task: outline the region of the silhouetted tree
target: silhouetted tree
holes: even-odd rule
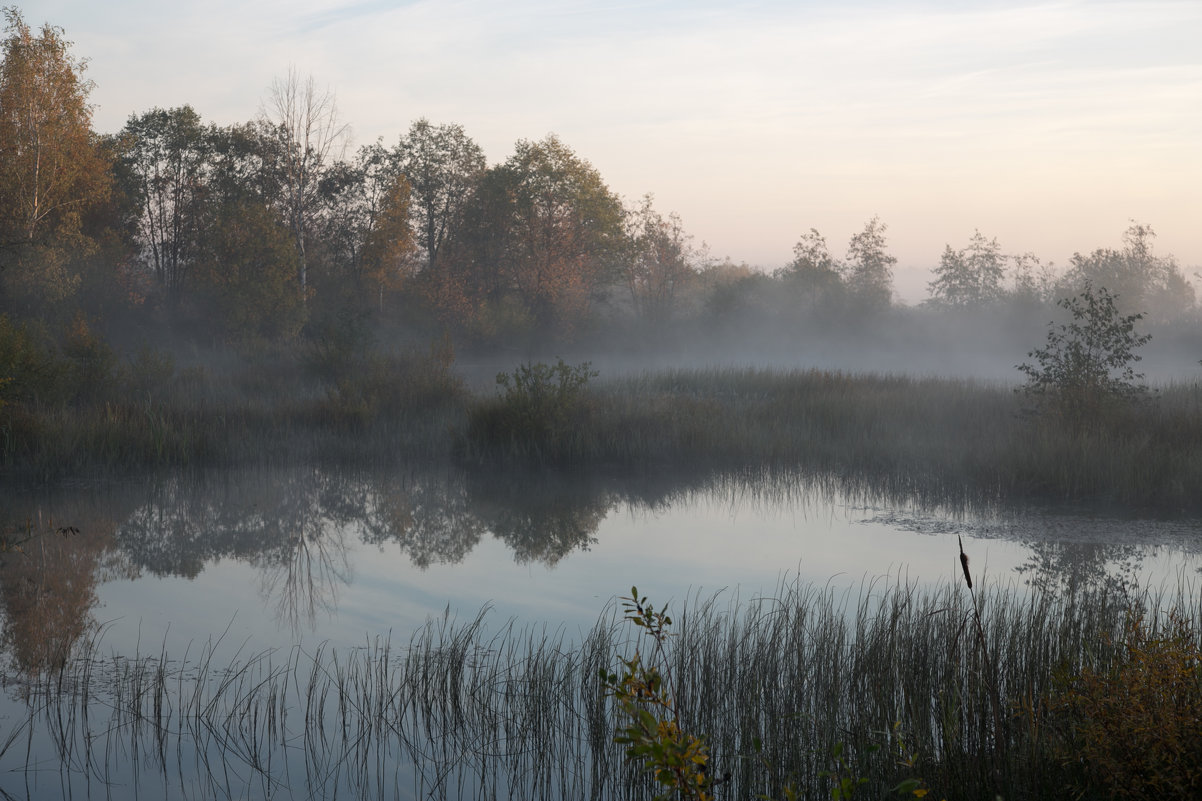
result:
[[[946,246],[939,265],[934,271],[935,278],[927,285],[932,298],[938,304],[959,307],[979,306],[997,301],[1004,295],[1002,284],[1005,272],[1005,260],[996,239],[987,239],[977,230],[973,235],[968,246],[958,251]]]
[[[274,166],[278,173],[280,194],[277,200],[293,236],[298,283],[303,298],[308,286],[306,251],[307,238],[319,205],[319,188],[323,171],[341,155],[340,151],[349,128],[339,120],[335,96],[331,91],[319,89],[313,76],[302,79],[295,69],[290,69],[286,77],[273,81],[263,112],[264,119],[270,124],[279,141],[278,160]]]
[[[623,273],[636,315],[642,320],[655,324],[665,323],[672,317],[679,295],[689,281],[696,277],[696,252],[691,243],[692,237],[685,232],[680,217],[674,213],[666,218],[654,209],[652,196],[647,194],[639,206],[627,215],[626,226],[631,249],[623,262]]]
[[[892,269],[898,260],[887,252],[885,233],[887,226],[875,216],[865,224],[863,230],[853,235],[850,240],[843,272],[844,281],[851,294],[859,303],[872,308],[888,307],[892,299]]]
[[[1118,299],[1122,310],[1127,312],[1138,311],[1145,314],[1154,309],[1156,318],[1167,319],[1178,315],[1194,305],[1194,290],[1171,257],[1157,257],[1152,250],[1156,234],[1150,226],[1133,221],[1124,234],[1122,249],[1098,248],[1087,255],[1073,254],[1066,278],[1071,286],[1079,287],[1088,281],[1095,286],[1104,286]]]
[[[1070,314],[1070,320],[1060,324],[1050,323],[1045,345],[1027,354],[1036,361],[1018,365],[1018,369],[1028,377],[1025,393],[1049,404],[1065,423],[1075,428],[1085,427],[1099,422],[1099,415],[1112,403],[1132,400],[1147,391],[1142,383],[1143,375],[1135,373],[1133,364],[1142,358],[1134,351],[1151,340],[1150,335],[1136,333],[1135,326],[1142,318],[1142,314],[1121,315],[1114,295],[1104,287],[1095,287],[1088,279],[1079,295],[1059,300],[1057,304]]]
[[[149,266],[172,306],[176,305],[199,255],[203,225],[206,173],[212,140],[197,114],[189,105],[169,110],[155,109],[129,119],[120,136],[121,156],[134,185],[127,190],[137,203],[138,213],[137,228],[142,260]]]
[[[795,245],[793,261],[776,275],[781,282],[795,311],[810,314],[818,313],[821,317],[834,307],[841,307],[844,299],[844,288],[841,274],[843,267],[829,252],[825,238],[812,227],[807,233],[803,234]]]
[[[434,125],[424,118],[413,123],[398,147],[401,168],[408,180],[411,192],[411,209],[419,235],[419,244],[424,249],[427,267],[435,265],[455,219],[486,168],[486,161],[482,150],[465,132],[461,125]]]

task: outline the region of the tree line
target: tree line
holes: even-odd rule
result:
[[[234,342],[285,341],[343,326],[387,326],[435,335],[446,331],[462,342],[564,341],[610,325],[662,328],[681,320],[765,312],[781,317],[861,319],[894,306],[893,268],[884,222],[874,216],[849,240],[844,258],[832,255],[823,236],[813,229],[799,238],[791,264],[771,274],[709,255],[687,232],[679,216],[660,212],[650,194],[629,205],[609,189],[599,172],[555,135],[517,142],[508,158],[492,166],[462,126],[419,119],[390,146],[381,139],[352,151],[332,93],[293,70],[270,85],[260,113],[248,122],[222,126],[206,121],[189,105],[134,114],[115,135],[93,131],[85,61],[74,56],[62,30],[49,24],[35,30],[10,6],[0,70],[0,312],[62,326],[81,313],[101,322],[133,317]],[[929,285],[930,307],[969,308],[1008,303],[1049,304],[1087,282],[1110,289],[1125,306],[1168,319],[1194,308],[1193,289],[1173,258],[1154,255],[1152,228],[1133,222],[1121,247],[1076,255],[1062,275],[1032,255],[1010,256],[978,230],[963,248],[945,247]]]

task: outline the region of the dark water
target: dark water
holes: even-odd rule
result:
[[[980,580],[1063,591],[1086,586],[1176,586],[1202,569],[1202,522],[1106,518],[1062,511],[925,509],[850,495],[823,482],[781,475],[623,481],[481,476],[443,468],[375,473],[311,469],[174,477],[11,497],[5,510],[8,547],[0,560],[6,697],[0,712],[0,789],[6,797],[318,797],[339,794],[362,797],[555,796],[574,786],[570,766],[559,765],[558,791],[537,793],[527,785],[547,768],[527,765],[528,751],[463,760],[449,753],[453,776],[431,768],[445,744],[435,732],[409,733],[387,746],[389,731],[311,735],[313,720],[346,721],[328,709],[306,711],[316,682],[344,689],[355,673],[363,696],[387,696],[394,669],[414,634],[477,620],[484,642],[502,642],[515,631],[570,651],[631,584],[660,601],[770,594],[785,580],[842,588],[853,594],[882,577],[935,587],[956,580],[960,537]],[[185,720],[216,698],[247,717],[225,717],[221,732],[190,730]],[[160,699],[153,726],[119,710],[149,709]]]

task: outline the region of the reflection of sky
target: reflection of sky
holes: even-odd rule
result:
[[[313,630],[304,634],[305,647],[327,640],[334,645],[357,646],[376,636],[390,636],[400,646],[428,619],[441,617],[446,609],[459,621],[468,621],[487,605],[490,625],[497,628],[512,619],[564,630],[569,636],[592,625],[604,608],[633,585],[657,603],[671,602],[674,610],[689,597],[772,594],[781,580],[851,588],[853,596],[863,581],[894,576],[922,586],[958,580],[957,531],[963,533],[975,577],[1020,586],[1025,579],[1015,569],[1029,560],[1033,551],[1019,540],[998,538],[993,531],[1012,527],[925,517],[921,520],[810,499],[781,507],[768,502],[748,503],[710,495],[657,512],[622,507],[609,513],[589,550],[574,552],[550,568],[540,563],[517,564],[506,544],[486,536],[462,563],[415,568],[396,545],[365,546],[349,536],[353,581],[338,588],[334,613],[318,613]],[[224,559],[206,566],[195,580],[176,578],[109,582],[101,587],[97,620],[114,621],[105,632],[105,647],[127,652],[158,653],[165,636],[174,655],[188,642],[195,648],[224,634],[223,652],[243,647],[243,656],[293,644],[289,626],[277,618],[272,600],[262,598],[260,572],[249,564]],[[1169,544],[1146,546],[1139,574],[1145,582],[1173,584],[1182,569],[1196,574],[1199,559]],[[1095,522],[1078,520],[1078,538],[1087,538]],[[1060,519],[1058,533],[1066,536],[1068,523]]]

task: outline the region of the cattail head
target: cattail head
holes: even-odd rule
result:
[[[973,585],[969,568],[969,559],[963,549],[962,538],[958,535],[959,548],[960,552],[960,561],[964,577],[967,587],[971,590]]]

